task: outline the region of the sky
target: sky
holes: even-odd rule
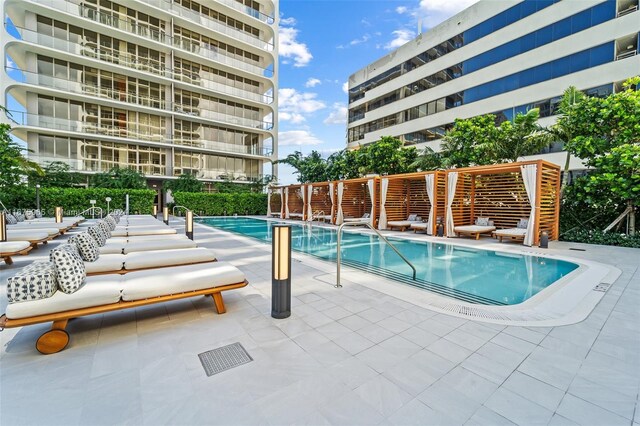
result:
[[[314,149],[326,157],[346,147],[347,103],[347,82],[350,75],[416,37],[420,19],[423,32],[476,2],[478,0],[280,0],[279,59],[279,114],[278,157],[283,158],[297,150],[307,155]],[[278,184],[290,184],[296,181],[295,169],[280,163]]]

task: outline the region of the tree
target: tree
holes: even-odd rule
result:
[[[410,172],[416,169],[411,167],[417,157],[417,152],[415,147],[403,148],[403,142],[396,138],[388,136],[380,138],[380,140],[357,150],[360,167],[360,175],[365,175],[370,173],[379,174],[397,174]]]
[[[495,143],[499,137],[499,132],[495,125],[496,117],[492,114],[488,114],[481,116],[474,117],[467,119],[456,119],[453,128],[444,136],[441,148],[442,155],[445,167],[467,167],[473,165],[480,165],[491,164],[493,160],[491,156],[487,155],[485,149]]]
[[[92,187],[97,187],[115,189],[147,189],[146,178],[139,172],[130,168],[125,168],[113,167],[107,172],[100,173],[93,175],[90,181]]]
[[[178,192],[202,192],[204,186],[202,182],[197,179],[194,175],[190,174],[182,174],[175,180],[168,182],[164,185],[165,189],[171,190],[173,193]]]
[[[523,114],[519,113],[515,117],[513,121],[506,121],[501,123],[498,129],[495,139],[487,138],[485,142],[479,144],[480,150],[486,153],[492,163],[509,162],[516,162],[520,158],[529,155],[538,154],[544,147],[549,145],[549,139],[539,134],[540,126],[538,125],[539,113],[539,108],[534,108]]]
[[[25,178],[29,175],[42,175],[42,170],[37,164],[27,159],[22,153],[27,150],[23,148],[13,141],[10,135],[11,127],[7,124],[0,124],[0,189],[4,189],[25,183]]]
[[[294,173],[298,174],[298,182],[317,182],[327,180],[327,162],[322,158],[321,154],[314,150],[306,158],[300,151],[296,151],[285,158],[277,161],[279,163],[287,164],[296,169]]]
[[[427,171],[443,169],[443,165],[445,160],[440,152],[435,152],[431,147],[425,147],[421,153],[417,157],[413,163],[411,167],[421,171]]]
[[[58,161],[54,161],[46,164],[42,170],[42,174],[32,174],[29,179],[30,185],[35,186],[37,183],[43,187],[49,187],[68,188],[77,186],[82,182],[82,178],[80,174],[70,170],[70,166],[66,163]]]
[[[327,158],[327,180],[339,180],[356,178],[360,176],[359,171],[359,157],[358,150],[352,150],[344,149],[344,150],[334,153]]]

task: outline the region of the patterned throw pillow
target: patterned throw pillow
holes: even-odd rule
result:
[[[36,209],[34,212],[36,218],[42,218],[42,214],[40,210]]]
[[[517,225],[517,228],[523,229],[527,229],[529,220],[527,219],[520,219]]]
[[[97,260],[99,256],[100,252],[99,247],[95,239],[90,236],[87,232],[83,232],[70,238],[68,242],[75,244],[82,259],[87,262],[93,262]]]
[[[51,250],[50,257],[52,258],[57,278],[58,287],[63,293],[71,294],[77,291],[85,285],[86,272],[84,264],[75,246],[76,245],[66,244],[55,249]]]
[[[110,227],[107,223],[106,221],[102,220],[98,222],[98,226],[100,226],[106,238],[111,238],[111,231]]]
[[[489,218],[483,217],[478,217],[476,221],[476,225],[479,226],[489,226]]]
[[[32,210],[29,210],[25,211],[25,219],[27,220],[31,220],[35,219],[35,215]]]
[[[97,225],[93,225],[88,228],[88,232],[91,237],[97,242],[98,246],[103,247],[106,243],[106,237],[103,232],[101,227]]]
[[[14,216],[18,222],[23,222],[25,219],[24,215],[21,213],[14,213]]]
[[[6,220],[7,224],[17,224],[17,220],[14,215],[10,214],[12,213],[7,213],[6,216]]]
[[[111,231],[115,230],[116,226],[116,224],[115,220],[111,214],[107,216],[106,215],[105,221],[109,226]]]
[[[45,260],[46,261],[35,261],[7,280],[7,295],[9,303],[22,302],[26,301],[44,299],[50,297],[56,292],[57,288],[56,272],[53,264]]]

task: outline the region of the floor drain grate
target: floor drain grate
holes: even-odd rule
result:
[[[605,292],[610,288],[612,284],[610,283],[600,283],[594,287],[593,291]]]
[[[253,359],[239,342],[228,345],[199,354],[198,355],[200,361],[208,377],[230,369],[253,361]]]

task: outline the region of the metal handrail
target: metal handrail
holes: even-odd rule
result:
[[[312,213],[311,218],[309,222],[313,222],[314,220],[314,218],[318,220],[319,223],[320,221],[321,214],[324,222],[324,220],[325,212],[322,210],[316,210],[316,211]]]
[[[172,215],[175,216],[175,211],[177,208],[181,208],[185,210],[186,211],[192,210],[186,207],[187,206],[178,205],[174,205],[172,209]],[[193,212],[194,217],[200,217],[198,214],[194,213]]]
[[[345,222],[340,225],[338,229],[337,236],[337,258],[336,256],[337,263],[336,288],[342,288],[340,277],[341,267],[341,237],[344,226],[348,226],[365,225],[374,232],[389,246],[399,255],[402,260],[410,266],[413,271],[413,280],[416,281],[416,269],[412,263],[390,242],[379,231],[373,227],[369,221],[361,221],[357,222]]]
[[[101,207],[93,206],[79,213],[78,216],[83,216],[85,213],[90,212],[91,212],[92,216],[92,218],[95,218],[95,211],[98,210],[99,210],[99,218],[102,218],[103,216],[103,210]]]

